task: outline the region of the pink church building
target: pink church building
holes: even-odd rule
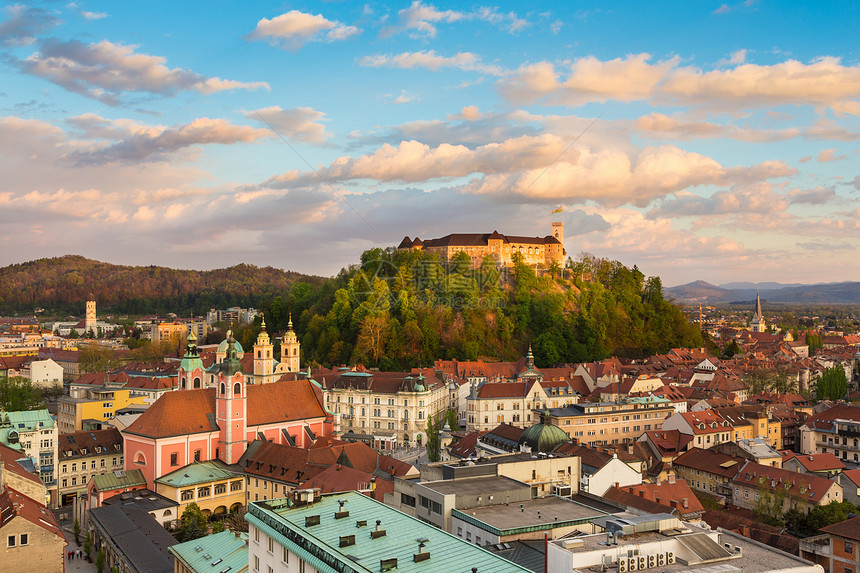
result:
[[[124,463],[127,470],[138,469],[142,471],[149,487],[154,489],[154,480],[172,471],[197,461],[220,460],[227,464],[236,464],[252,440],[263,439],[276,443],[308,447],[315,438],[332,438],[333,416],[326,412],[321,389],[312,381],[305,379],[284,380],[265,384],[247,384],[238,355],[238,345],[232,335],[228,340],[226,356],[223,361],[210,368],[207,372],[216,374],[214,387],[181,390],[165,393],[136,420],[123,431],[125,456]],[[179,377],[187,380],[204,379],[204,370],[192,335],[189,339],[188,351],[180,366]]]

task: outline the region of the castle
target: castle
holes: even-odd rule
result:
[[[495,263],[506,266],[512,266],[515,253],[522,255],[524,263],[531,266],[548,267],[554,262],[562,266],[566,252],[563,246],[563,222],[552,222],[552,234],[545,237],[528,237],[504,235],[495,230],[489,234],[470,233],[464,234],[451,234],[436,239],[422,240],[417,237],[413,240],[406,236],[397,248],[403,250],[411,249],[435,253],[449,260],[458,253],[464,252],[470,257],[473,268],[479,267],[486,256],[490,256]]]

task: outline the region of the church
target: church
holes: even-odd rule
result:
[[[552,234],[542,237],[529,237],[504,235],[495,230],[488,234],[473,233],[459,234],[451,234],[435,239],[422,240],[417,237],[413,240],[406,236],[397,247],[401,250],[415,250],[435,253],[448,260],[458,253],[465,252],[470,258],[473,269],[479,267],[487,255],[497,264],[509,267],[513,265],[514,254],[521,255],[526,265],[548,267],[553,263],[563,266],[566,252],[563,246],[563,222],[552,222]]]
[[[282,375],[298,371],[299,348],[291,323],[282,345],[281,362],[275,361],[272,344],[264,325],[251,353],[244,353],[232,334],[219,347],[216,362],[206,370],[198,353],[194,332],[189,333],[187,352],[179,367],[179,388],[162,396],[123,431],[126,470],[140,469],[152,489],[155,479],[194,462],[218,460],[228,465],[237,463],[251,441],[259,439],[306,448],[318,438],[331,438],[334,430],[333,416],[326,410],[322,390],[315,382],[304,377]]]

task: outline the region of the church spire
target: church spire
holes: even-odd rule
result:
[[[529,370],[534,370],[535,365],[534,364],[534,358],[531,345],[530,343],[529,346],[527,357],[527,366]]]

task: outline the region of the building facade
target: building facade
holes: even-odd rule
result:
[[[490,257],[497,265],[512,266],[515,256],[520,256],[525,264],[547,268],[554,263],[562,267],[566,253],[563,244],[563,222],[552,222],[552,234],[545,237],[530,237],[503,235],[497,231],[487,234],[452,234],[436,239],[421,240],[417,237],[413,240],[406,236],[397,248],[403,250],[410,249],[437,254],[445,260],[449,260],[458,253],[467,253],[474,268],[479,267],[485,257]]]
[[[58,499],[56,466],[58,454],[58,433],[57,426],[47,410],[35,410],[16,412],[0,412],[0,442],[15,450],[19,451],[31,461],[35,471],[47,488],[50,498],[48,505],[52,507],[56,507]]]
[[[124,469],[123,442],[120,432],[114,428],[100,430],[76,432],[58,435],[58,462],[59,470],[58,481],[59,505],[66,506],[72,504],[75,498],[87,491],[87,484],[91,477]]]
[[[549,409],[557,425],[569,435],[580,443],[590,445],[602,445],[626,443],[636,441],[644,432],[663,429],[664,420],[675,413],[673,402],[667,399],[653,396],[631,398],[620,402],[585,402],[561,408],[553,408]]]

